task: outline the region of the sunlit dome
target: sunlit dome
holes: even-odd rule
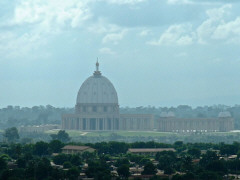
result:
[[[85,81],[81,86],[77,97],[77,104],[81,104],[83,103],[87,104],[92,103],[103,104],[105,103],[118,104],[118,98],[117,93],[113,85],[106,77],[102,76],[100,71],[99,70],[99,64],[97,61],[96,66],[96,70],[93,75],[94,76],[91,76],[87,79]]]
[[[220,112],[218,116],[220,118],[224,118],[231,117],[231,116],[230,112],[226,111],[224,112]]]
[[[174,112],[170,111],[169,111],[167,115],[169,116],[167,117],[175,117],[175,116]]]
[[[168,112],[161,112],[160,117],[166,118],[175,117],[175,116],[174,112],[170,111]]]
[[[168,117],[168,113],[166,112],[161,112],[160,117]]]

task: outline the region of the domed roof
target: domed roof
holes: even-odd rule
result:
[[[170,111],[168,112],[161,112],[160,117],[166,118],[175,117],[175,116],[174,112]]]
[[[166,112],[161,112],[160,117],[168,117],[168,113]]]
[[[99,104],[105,103],[109,103],[118,104],[118,98],[117,93],[113,85],[106,77],[102,76],[100,71],[98,69],[99,64],[97,61],[96,66],[96,70],[93,75],[94,76],[91,76],[87,79],[84,82],[81,86],[77,97],[77,104],[88,103],[101,103]]]
[[[218,116],[220,118],[226,118],[231,117],[231,116],[230,112],[226,111],[222,112],[220,112]]]

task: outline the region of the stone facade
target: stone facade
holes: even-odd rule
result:
[[[123,130],[142,131],[146,131],[153,130],[154,118],[154,116],[150,114],[116,114],[108,113],[110,114],[100,113],[93,114],[95,113],[91,114],[64,114],[62,117],[62,128],[65,129],[74,130],[99,131],[104,130],[102,131],[117,130]]]
[[[120,122],[121,122],[120,126],[120,130],[124,130],[141,131],[146,131],[153,130],[154,122],[154,116],[151,114],[120,114]]]
[[[176,118],[173,112],[166,112],[162,114],[160,118],[155,119],[154,115],[148,114],[119,114],[119,106],[117,93],[112,83],[107,78],[103,76],[99,70],[99,65],[97,61],[96,66],[96,71],[82,84],[78,93],[74,114],[66,114],[62,115],[62,129],[70,130],[93,131],[112,131],[117,130],[140,131],[151,131],[153,130],[165,132],[192,132],[199,131],[203,132],[210,131],[220,131],[224,132],[234,130],[234,122],[229,112],[221,112],[218,118]]]
[[[75,107],[75,114],[62,114],[62,129],[90,131],[102,131],[125,130],[132,130],[136,131],[140,130],[144,130],[148,131],[153,129],[153,124],[154,120],[153,115],[143,114],[119,114],[119,109],[117,93],[113,85],[107,78],[103,76],[99,70],[99,65],[97,62],[96,66],[96,70],[93,74],[93,76],[89,77],[82,85],[78,93],[77,100]]]
[[[74,114],[64,114],[62,117],[62,127],[63,129],[76,130],[85,130],[89,131],[94,130],[119,130],[119,115],[110,114],[108,115],[104,113],[105,114],[92,114],[88,115]]]
[[[233,118],[229,117],[209,118],[184,118],[166,117],[162,117],[157,120],[157,130],[163,132],[198,132],[196,131],[205,132],[217,132],[215,131],[225,132],[230,131],[234,129],[234,123]]]

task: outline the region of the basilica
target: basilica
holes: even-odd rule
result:
[[[96,65],[96,69],[92,75],[84,81],[79,90],[77,97],[74,114],[62,114],[62,129],[70,130],[93,131],[113,131],[117,130],[138,131],[148,131],[177,132],[211,131],[230,131],[234,129],[234,124],[233,119],[230,114],[224,112],[216,118],[200,118],[196,119],[188,118],[177,118],[171,113],[166,113],[160,117],[157,117],[151,114],[120,114],[119,111],[118,96],[116,90],[111,82],[105,77],[102,74],[99,70],[99,64],[97,61]]]
[[[66,114],[62,115],[62,129],[85,130],[89,131],[94,130],[102,131],[111,130],[136,130],[145,131],[152,130],[154,121],[153,115],[149,114],[119,114],[119,110],[118,97],[117,93],[113,85],[107,78],[103,76],[99,70],[99,64],[97,61],[96,65],[96,69],[93,74],[93,75],[86,79],[84,83],[82,84],[78,93],[75,108],[75,114]]]

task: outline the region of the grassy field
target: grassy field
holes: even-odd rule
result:
[[[220,142],[231,143],[235,141],[239,141],[240,143],[240,132],[215,132],[193,133],[181,133],[165,132],[145,131],[141,132],[137,131],[84,131],[68,130],[66,131],[72,139],[73,141],[92,142],[96,142],[116,140],[124,141],[128,142],[141,141],[152,141],[152,140],[160,142],[169,143],[173,143],[177,141],[190,142],[203,142],[218,143]],[[55,134],[60,130],[49,130],[51,131],[47,131],[44,133],[51,134]]]
[[[152,131],[139,132],[141,131],[102,131],[104,132],[96,131],[83,131],[67,130],[66,132],[68,133],[70,137],[76,137],[81,136],[94,137],[105,136],[109,136],[114,133],[114,134],[127,137],[136,136],[140,136],[149,137],[149,136],[153,137],[166,136],[173,135],[175,133],[156,132]],[[44,133],[51,134],[55,134],[60,130],[49,130]]]
[[[213,132],[183,133],[165,132],[145,131],[141,132],[137,131],[85,131],[67,130],[66,132],[68,133],[72,140],[73,141],[86,143],[87,142],[91,142],[93,143],[105,141],[120,141],[131,142],[142,141],[146,142],[149,141],[153,141],[165,143],[173,143],[177,141],[182,141],[188,143],[188,142],[193,143],[199,142],[212,143],[218,143],[222,142],[230,144],[234,142],[235,141],[240,142],[240,132]],[[51,134],[55,134],[60,130],[49,130],[51,131],[47,131],[44,133]]]
[[[165,136],[173,134],[173,133],[156,132],[147,132],[131,131],[107,131],[105,132],[91,132],[86,135],[89,136],[108,136],[114,133],[114,134],[122,136],[146,136],[144,137],[152,136],[150,137],[159,136]]]

